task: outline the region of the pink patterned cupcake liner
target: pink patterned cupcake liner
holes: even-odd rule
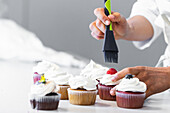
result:
[[[130,92],[116,91],[116,97],[117,105],[118,107],[127,108],[134,108],[132,109],[138,108],[142,108],[143,106],[143,105],[145,98],[145,93],[137,92]]]

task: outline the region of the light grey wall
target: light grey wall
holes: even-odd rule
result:
[[[153,44],[150,48],[143,51],[138,50],[133,46],[131,42],[125,41],[121,41],[123,40],[117,41],[120,50],[119,57],[119,64],[105,64],[103,60],[102,45],[104,41],[98,41],[92,38],[90,34],[90,31],[88,27],[90,23],[96,19],[93,13],[93,10],[98,7],[103,7],[103,0],[8,0],[9,10],[8,17],[14,19],[23,26],[28,29],[36,33],[46,46],[49,46],[57,50],[72,52],[85,57],[89,59],[92,59],[102,64],[109,66],[115,67],[120,70],[121,69],[128,66],[144,65],[149,66],[154,66],[159,58],[160,55],[163,54],[166,45],[164,41],[162,36],[155,42]],[[130,13],[132,5],[136,0],[112,0],[112,10],[122,13],[127,18]]]

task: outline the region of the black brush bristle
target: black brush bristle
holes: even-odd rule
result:
[[[107,29],[106,30],[105,35],[105,39],[103,49],[104,54],[105,62],[116,63],[118,63],[118,48],[116,42],[114,38],[113,31],[111,31]]]
[[[118,63],[118,52],[110,52],[112,51],[109,52],[108,51],[104,52],[104,54],[105,62],[112,63]]]

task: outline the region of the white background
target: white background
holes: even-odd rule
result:
[[[45,45],[49,46],[57,50],[67,51],[73,53],[83,56],[89,59],[93,59],[95,61],[108,66],[115,67],[119,70],[126,67],[131,66],[142,65],[151,66],[155,66],[161,54],[163,54],[166,45],[162,36],[148,49],[141,51],[137,49],[133,46],[131,42],[125,41],[118,41],[119,51],[120,49],[119,58],[119,64],[111,64],[109,65],[104,63],[102,49],[103,41],[98,41],[92,38],[90,34],[90,31],[88,27],[90,23],[96,19],[93,13],[93,10],[98,7],[103,7],[103,0],[4,0],[8,6],[8,10],[4,17],[13,19],[27,29],[35,32]],[[122,14],[126,17],[130,15],[131,8],[135,0],[112,0],[112,9]]]

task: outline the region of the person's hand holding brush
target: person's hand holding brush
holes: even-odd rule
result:
[[[141,16],[137,16],[133,17],[128,20],[119,13],[117,12],[112,12],[112,14],[107,17],[104,12],[104,8],[98,8],[94,10],[94,14],[96,15],[97,19],[93,22],[91,23],[89,27],[91,31],[91,35],[95,38],[99,40],[104,38],[105,29],[105,25],[109,25],[111,21],[112,23],[112,27],[114,32],[115,38],[116,40],[121,39],[135,41],[141,41],[146,40],[151,38],[153,34],[153,30],[152,26],[148,20],[145,17]]]

